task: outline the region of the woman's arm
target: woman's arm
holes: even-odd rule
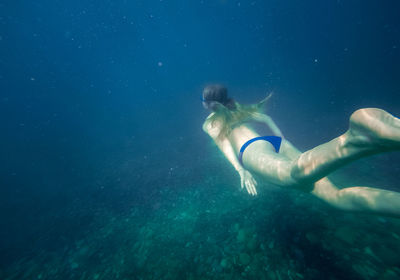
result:
[[[257,183],[249,171],[245,170],[241,164],[240,164],[235,152],[230,142],[227,138],[221,138],[223,139],[216,138],[214,140],[217,145],[224,155],[229,161],[233,166],[239,174],[241,179],[241,186],[242,190],[245,186],[249,194],[253,195],[257,195],[257,193],[256,189]]]
[[[242,169],[244,169],[242,165],[240,163],[232,146],[230,142],[227,138],[223,138],[221,139],[217,138],[212,140],[214,140],[214,141],[222,152],[223,152],[224,155],[232,165],[235,169],[235,170],[239,172]]]
[[[255,112],[251,114],[253,120],[256,121],[264,123],[271,129],[274,135],[279,136],[283,138],[283,135],[281,131],[272,119],[271,117],[262,113],[256,112]]]
[[[203,130],[212,138],[224,155],[234,167],[236,171],[243,169],[228,138],[220,135],[223,128],[223,120],[213,119],[209,117],[203,125]]]
[[[251,174],[251,173],[244,169],[240,163],[231,143],[227,137],[221,137],[219,134],[223,126],[217,121],[211,122],[206,121],[203,126],[203,130],[210,135],[211,139],[212,138],[224,155],[232,165],[239,174],[241,178],[241,186],[242,188],[246,187],[248,193],[253,195],[257,195],[256,187],[257,183]]]

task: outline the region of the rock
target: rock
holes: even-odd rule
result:
[[[395,234],[397,233],[392,232],[392,236],[397,239],[400,239],[399,235]]]
[[[245,253],[241,253],[239,256],[239,264],[243,266],[245,266],[249,264],[251,260],[251,259],[249,255]]]
[[[247,247],[250,251],[254,251],[257,247],[257,242],[255,237],[254,237],[247,242]]]
[[[378,221],[384,224],[388,223],[387,222],[387,220],[381,217],[380,218],[379,216]]]
[[[276,280],[276,276],[274,272],[275,271],[269,270],[267,273],[267,279],[274,280]]]
[[[367,247],[364,248],[364,253],[365,253],[369,255],[374,258],[376,258],[376,257],[371,248],[367,246]]]
[[[230,268],[231,266],[230,262],[227,258],[223,258],[220,263],[220,266],[225,269]]]
[[[396,274],[397,273],[392,270],[388,269],[383,273],[382,278],[384,280],[395,280],[400,279],[400,275]]]
[[[314,244],[318,242],[318,238],[314,233],[310,232],[309,232],[307,233],[306,234],[306,239],[312,244]]]
[[[303,262],[304,260],[304,256],[303,252],[299,249],[297,248],[293,248],[293,252],[296,260],[299,261]]]
[[[268,246],[270,248],[268,249],[273,249],[274,247],[274,241],[271,241]]]
[[[380,259],[383,262],[387,265],[394,266],[399,266],[400,263],[399,258],[399,253],[391,248],[384,246],[380,246],[375,248],[375,252],[376,258]]]
[[[352,228],[346,227],[339,227],[335,232],[335,234],[334,234],[336,238],[350,245],[353,245],[357,238],[357,232],[355,232]]]
[[[237,236],[237,240],[240,244],[241,243],[245,242],[247,238],[247,234],[245,230],[244,229],[240,229],[238,232]]]
[[[73,261],[70,265],[71,269],[73,270],[79,268],[79,264]]]
[[[373,267],[369,265],[365,265],[353,264],[352,267],[353,270],[360,275],[362,279],[376,279],[376,278],[378,274],[373,268]]]

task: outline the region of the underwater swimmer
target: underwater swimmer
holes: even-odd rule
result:
[[[370,187],[358,186],[340,189],[331,182],[326,176],[348,163],[360,158],[370,155],[389,151],[400,150],[400,120],[383,110],[374,108],[359,109],[350,116],[349,128],[344,134],[328,142],[302,153],[283,137],[282,133],[270,116],[262,113],[262,107],[269,100],[270,95],[256,105],[242,105],[228,97],[227,89],[220,85],[209,85],[203,91],[202,100],[203,106],[211,111],[203,125],[203,129],[214,141],[239,174],[242,188],[246,188],[247,192],[252,195],[257,195],[257,183],[253,176],[254,173],[269,182],[281,186],[294,188],[310,193],[335,207],[343,210],[374,213],[391,216],[400,217],[400,193]],[[266,124],[271,130],[274,135],[265,137],[259,135],[247,125],[250,120]]]

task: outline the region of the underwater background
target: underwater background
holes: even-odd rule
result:
[[[72,0],[2,1],[0,8],[0,279],[277,279],[400,279],[400,219],[342,212],[305,193],[277,187],[259,180],[258,196],[252,197],[240,189],[240,177],[200,127],[208,113],[203,109],[200,99],[202,88],[211,82],[227,85],[230,94],[240,103],[254,103],[274,92],[266,111],[276,122],[287,138],[303,151],[335,138],[347,129],[349,116],[354,110],[364,107],[380,107],[400,116],[400,5],[398,1],[252,1],[206,0],[202,1],[166,0]],[[330,178],[341,187],[365,185],[400,191],[400,153],[393,152],[362,159],[333,173]]]

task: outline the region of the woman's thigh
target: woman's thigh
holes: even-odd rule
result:
[[[265,141],[258,141],[253,143],[247,147],[243,154],[243,163],[245,168],[263,177],[267,181],[275,184],[284,186],[293,185],[295,182],[290,175],[292,166],[292,160],[283,154],[275,152],[271,144]]]
[[[285,139],[283,139],[281,145],[281,147],[279,153],[284,156],[288,158],[293,160],[298,158],[301,154],[300,150],[299,150],[290,142]]]

